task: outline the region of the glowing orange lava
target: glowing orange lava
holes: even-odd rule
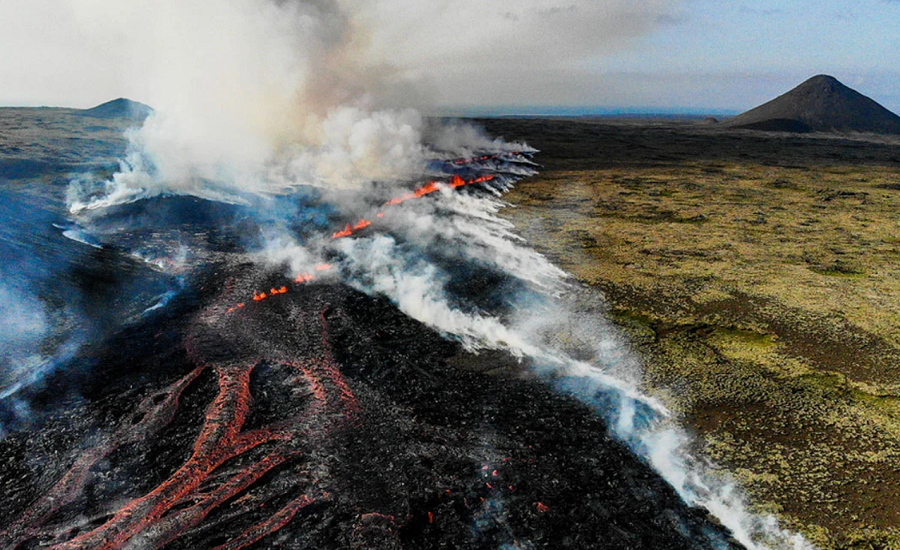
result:
[[[121,428],[86,451],[50,490],[0,534],[0,547],[14,549],[35,538],[49,537],[44,525],[56,511],[82,497],[88,486],[92,469],[119,447],[139,441],[157,433],[174,419],[181,394],[207,369],[213,370],[217,380],[218,393],[208,408],[187,460],[168,477],[147,493],[123,504],[103,523],[66,541],[50,546],[53,550],[117,550],[139,543],[142,548],[159,549],[199,525],[217,508],[243,501],[247,507],[253,499],[236,498],[281,464],[308,456],[309,440],[323,437],[354,418],[360,410],[359,403],[331,355],[324,312],[303,316],[300,329],[311,333],[305,339],[312,348],[294,362],[263,356],[247,361],[225,362],[206,362],[202,347],[190,335],[186,342],[187,351],[198,366],[190,373],[170,386],[146,397],[131,416],[123,419]],[[249,430],[243,429],[251,409],[250,377],[256,366],[264,362],[293,370],[299,375],[294,380],[305,386],[306,404],[289,419],[265,427]],[[231,550],[244,548],[281,529],[305,508],[328,497],[327,493],[317,489],[320,479],[284,505],[217,548]],[[239,456],[242,461],[236,471],[221,467]],[[287,287],[272,289],[277,294],[287,292]],[[262,452],[248,453],[258,447]]]

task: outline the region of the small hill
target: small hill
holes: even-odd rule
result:
[[[735,117],[725,123],[729,127],[773,131],[802,132],[821,131],[830,132],[863,132],[900,134],[900,118],[873,100],[846,86],[833,77],[826,75],[818,75],[809,79],[790,91],[768,102]]]
[[[119,98],[88,109],[81,111],[81,115],[99,118],[125,118],[130,119],[143,120],[153,112],[152,108],[142,103],[123,98]]]

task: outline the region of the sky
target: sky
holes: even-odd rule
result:
[[[265,65],[284,63],[283,75],[267,69],[265,79],[285,80],[302,73],[305,87],[315,76],[297,69],[297,63],[319,67],[340,49],[341,69],[324,78],[342,78],[352,71],[351,81],[384,98],[384,103],[424,108],[556,106],[597,107],[659,111],[740,112],[774,97],[816,74],[830,74],[896,112],[900,112],[900,0],[758,0],[754,2],[710,0],[384,0],[238,0],[179,2],[172,0],[2,0],[0,10],[0,104],[88,107],[122,95],[154,105],[191,83],[184,75],[185,67],[240,68],[222,82],[259,78],[253,60]],[[308,29],[246,16],[252,10],[276,10],[291,2],[314,14]],[[308,49],[301,55],[292,55],[289,48]],[[198,70],[198,78],[209,78],[208,72]]]

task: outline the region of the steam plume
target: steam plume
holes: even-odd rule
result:
[[[803,537],[780,529],[774,517],[752,515],[735,484],[689,452],[689,438],[661,402],[639,391],[640,365],[608,322],[576,308],[583,299],[578,288],[566,283],[564,274],[518,239],[496,215],[502,204],[490,198],[444,194],[435,197],[425,209],[397,218],[390,232],[400,238],[379,235],[342,241],[338,247],[344,256],[343,267],[351,283],[364,291],[388,296],[407,314],[462,342],[469,350],[500,349],[526,359],[539,374],[547,374],[556,388],[585,402],[606,418],[612,432],[667,479],[686,502],[707,508],[723,522],[741,543],[751,550],[777,548],[798,550],[812,548]],[[452,289],[454,279],[464,276],[457,267],[462,264],[482,265],[525,283],[500,306],[488,309],[459,297]]]

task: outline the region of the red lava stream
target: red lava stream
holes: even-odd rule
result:
[[[189,336],[186,346],[198,367],[166,389],[144,399],[133,418],[141,418],[132,425],[128,423],[91,450],[84,453],[57,483],[13,524],[0,534],[0,548],[15,548],[31,538],[45,534],[41,526],[61,507],[74,501],[85,488],[92,467],[119,447],[157,433],[174,418],[182,392],[206,369],[212,370],[217,378],[218,394],[207,409],[202,427],[194,442],[190,458],[152,491],[125,504],[100,526],[51,547],[56,550],[93,549],[109,550],[121,548],[138,539],[146,548],[160,548],[188,530],[199,525],[215,508],[243,492],[275,467],[304,454],[312,440],[323,437],[352,419],[359,409],[354,395],[331,356],[328,347],[324,314],[302,316],[303,326],[298,327],[314,345],[311,353],[299,360],[286,360],[280,357],[258,357],[248,361],[229,363],[204,360],[204,346]],[[251,405],[250,374],[264,360],[295,372],[294,380],[308,397],[306,405],[293,418],[259,429],[243,430]],[[328,496],[311,488],[219,548],[243,548],[280,529],[304,508]],[[227,462],[261,446],[267,447],[261,456],[224,477],[218,470]],[[211,323],[220,324],[221,319],[213,319]]]

